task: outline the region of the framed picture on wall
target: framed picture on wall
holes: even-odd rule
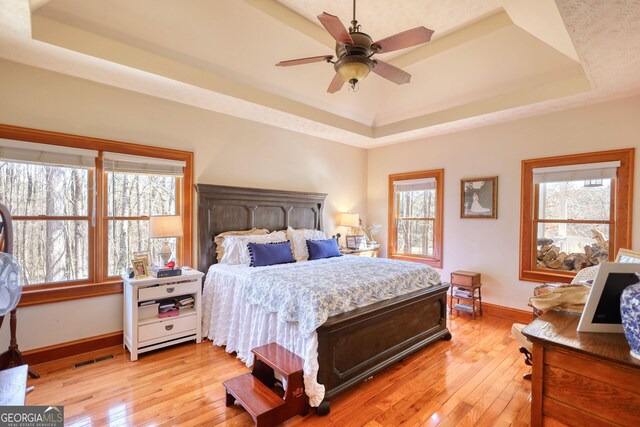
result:
[[[497,219],[497,204],[498,176],[493,177],[487,177],[464,179],[461,180],[461,218],[484,218]]]

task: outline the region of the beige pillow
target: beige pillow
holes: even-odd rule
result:
[[[309,255],[306,243],[307,240],[324,240],[328,238],[323,231],[312,229],[294,229],[290,226],[287,230],[287,237],[291,242],[293,253],[296,261],[303,261],[308,260]]]
[[[213,238],[216,245],[216,256],[217,262],[220,262],[224,253],[223,243],[226,236],[256,235],[262,235],[270,233],[267,229],[261,229],[253,228],[249,230],[239,231],[229,231],[221,233]]]

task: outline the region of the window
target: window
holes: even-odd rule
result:
[[[126,271],[131,262],[130,254],[136,251],[150,250],[152,256],[159,253],[164,240],[149,239],[149,216],[180,214],[179,187],[185,162],[156,159],[112,153],[104,153],[104,169],[106,174],[107,188],[106,218],[108,222],[108,250],[107,271],[108,276],[116,276]],[[166,239],[175,255],[177,239]]]
[[[442,267],[442,231],[444,170],[428,171],[389,175],[389,239],[388,252],[390,258],[401,259],[425,263],[435,267]]]
[[[539,281],[554,280],[568,282],[581,268],[613,260],[619,248],[629,247],[631,230],[630,208],[632,195],[629,190],[632,174],[633,149],[523,161],[523,171],[521,241],[521,279]]]
[[[0,200],[11,212],[14,222],[14,240],[21,244],[14,244],[14,255],[22,267],[25,283],[34,284],[85,281],[90,277],[90,240],[92,236],[93,207],[90,198],[90,190],[93,181],[96,152],[88,150],[72,150],[61,148],[51,150],[45,146],[14,141],[2,140],[0,144]]]
[[[149,239],[149,215],[183,215],[184,238],[168,240],[181,265],[191,264],[192,196],[192,153],[0,125],[0,202],[8,207],[14,220],[14,255],[22,267],[24,276],[29,286],[24,289],[21,306],[122,292],[121,276],[130,266],[132,252],[149,249],[153,255],[158,253],[163,241]],[[151,152],[158,153],[156,158],[142,155]]]

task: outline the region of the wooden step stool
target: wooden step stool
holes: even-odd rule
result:
[[[252,372],[238,376],[223,382],[226,392],[226,406],[232,406],[236,400],[249,412],[257,426],[274,426],[296,415],[304,416],[309,412],[308,399],[304,391],[303,372],[304,360],[298,356],[275,343],[271,343],[251,350],[255,356]],[[283,394],[277,392],[275,372],[280,374],[286,387]]]

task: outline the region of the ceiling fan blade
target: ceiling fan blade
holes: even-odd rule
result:
[[[345,44],[353,44],[354,42],[346,28],[337,16],[332,15],[324,12],[317,17],[321,23],[330,34],[337,42]]]
[[[385,78],[397,84],[402,84],[409,83],[412,75],[394,66],[380,60],[376,60],[376,64],[374,68],[373,67],[373,72],[384,78]]]
[[[299,65],[312,63],[326,61],[330,61],[333,57],[333,55],[325,55],[321,56],[317,56],[297,59],[291,60],[282,61],[276,64],[276,66],[280,66],[284,67],[289,66]]]
[[[327,90],[327,92],[332,94],[340,90],[344,84],[344,80],[340,77],[340,75],[336,73],[329,86]]]
[[[422,26],[409,30],[405,31],[375,42],[373,45],[378,48],[378,53],[385,53],[410,47],[430,41],[432,34],[435,32]]]

